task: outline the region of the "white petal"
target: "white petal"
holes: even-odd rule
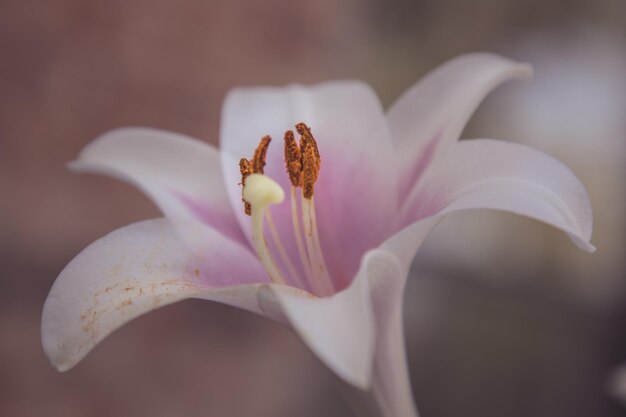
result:
[[[228,237],[241,243],[246,242],[235,218],[224,185],[219,154],[215,148],[205,143],[179,134],[147,128],[123,128],[108,132],[91,142],[70,165],[71,169],[82,172],[94,172],[106,174],[134,184],[148,195],[177,227],[189,226],[182,233],[185,238],[192,242],[197,236],[196,225],[208,225]]]
[[[259,312],[255,296],[259,285],[244,285],[266,281],[266,275],[260,264],[246,249],[214,232],[206,236],[204,258],[199,258],[191,253],[167,220],[148,220],[119,229],[94,242],[73,259],[60,274],[53,286],[45,303],[42,320],[42,337],[44,349],[51,362],[61,371],[72,367],[106,336],[129,320],[158,307],[191,297],[205,298],[227,303]]]
[[[300,335],[309,348],[332,370],[345,381],[364,390],[370,386],[375,344],[375,318],[373,311],[371,286],[384,281],[396,270],[397,259],[383,251],[375,250],[367,253],[364,257],[359,272],[349,287],[334,296],[326,298],[304,297],[297,294],[284,292],[277,286],[271,287],[287,320]]]
[[[373,385],[373,391],[379,403],[385,417],[417,417],[417,412],[411,388],[405,344],[403,322],[403,297],[408,268],[397,258],[388,253],[389,266],[385,277],[374,282],[372,290],[377,327],[377,339]]]
[[[380,245],[379,250],[389,253],[391,257],[396,258],[396,266],[387,274],[387,278],[373,283],[372,289],[375,314],[377,319],[377,344],[373,377],[373,393],[385,417],[417,417],[418,415],[412,392],[406,352],[403,322],[403,312],[404,290],[406,281],[413,258],[426,237],[439,221],[438,217],[433,217],[416,222],[393,235]]]
[[[438,223],[441,219],[441,216],[433,216],[417,221],[410,225],[403,228],[388,238],[379,248],[385,250],[393,254],[398,258],[408,274],[410,266],[419,248],[428,235]]]
[[[405,215],[404,221],[405,227],[385,241],[379,248],[398,257],[402,273],[394,280],[388,280],[382,283],[389,289],[384,293],[373,287],[375,311],[379,330],[374,375],[374,392],[386,417],[417,416],[411,393],[404,346],[401,307],[404,279],[416,252],[428,234],[446,214],[462,209],[485,208],[505,210],[528,216],[558,227],[567,232],[577,245],[586,250],[594,250],[589,242],[592,226],[592,216],[590,204],[584,187],[570,170],[558,161],[534,149],[514,144],[491,140],[473,140],[456,143],[452,148],[414,189],[403,208]]]
[[[389,109],[387,116],[395,146],[400,175],[400,194],[404,195],[439,155],[445,152],[448,146],[457,140],[470,117],[484,97],[499,84],[509,79],[530,76],[532,71],[530,66],[514,62],[496,55],[484,53],[474,53],[457,57],[436,68],[403,94]]]
[[[295,288],[267,283],[267,276],[258,261],[240,246],[216,233],[206,238],[204,259],[194,256],[167,220],[151,220],[134,224],[115,231],[93,243],[72,260],[58,277],[45,303],[42,320],[42,336],[44,351],[54,365],[61,371],[69,369],[79,361],[98,343],[116,329],[136,317],[159,307],[188,298],[199,298],[228,304],[287,323],[301,335],[304,341],[331,369],[348,382],[362,388],[370,385],[374,348],[374,323],[370,285],[384,279],[389,273],[389,256],[377,250],[365,256],[359,274],[350,287],[330,298],[320,299]]]
[[[290,186],[285,169],[283,143],[283,136],[286,130],[293,130],[296,123],[304,122],[309,125],[318,143],[322,161],[319,181],[315,189],[317,220],[323,246],[332,275],[345,278],[342,287],[356,274],[363,253],[381,243],[390,230],[389,222],[397,211],[397,194],[395,166],[391,162],[393,155],[388,129],[381,106],[374,92],[365,84],[354,81],[324,83],[308,87],[295,85],[284,88],[254,88],[233,90],[227,95],[222,112],[220,144],[223,159],[224,175],[232,203],[241,206],[239,159],[243,157],[250,158],[261,137],[268,134],[274,139],[268,150],[265,173],[276,181],[287,191]],[[293,237],[288,201],[272,208],[273,216],[286,247],[296,248]],[[248,227],[248,219],[241,209],[238,214],[244,228]],[[295,248],[291,258],[298,258]]]
[[[457,142],[428,174],[426,178],[412,191],[403,208],[405,225],[427,217],[439,217],[458,210],[482,208],[503,210],[530,217],[558,228],[567,233],[578,247],[592,252],[595,248],[589,243],[592,231],[592,210],[586,190],[575,175],[564,165],[557,160],[539,151],[522,145],[486,139]]]

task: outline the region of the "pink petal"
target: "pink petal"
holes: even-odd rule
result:
[[[230,239],[247,244],[235,218],[224,185],[219,155],[214,147],[179,134],[147,128],[122,128],[106,133],[90,143],[70,165],[73,170],[81,172],[96,172],[112,176],[135,185],[146,193],[172,222],[179,228],[185,228],[185,237],[192,241],[195,224],[208,225]]]
[[[438,156],[442,155],[451,144],[458,139],[468,120],[484,97],[499,84],[509,79],[530,76],[532,72],[531,66],[514,62],[496,55],[484,53],[474,53],[457,57],[445,63],[431,72],[402,95],[388,110],[387,117],[396,151],[400,182],[400,195],[404,196]]]
[[[411,192],[402,210],[401,222],[405,225],[427,218],[431,221],[446,214],[460,210],[482,208],[503,210],[530,217],[558,228],[567,233],[578,247],[592,252],[595,248],[589,243],[592,231],[592,210],[586,190],[575,175],[564,165],[555,159],[539,151],[522,145],[486,139],[457,142],[449,151]]]
[[[245,284],[266,282],[266,274],[257,260],[245,248],[215,232],[205,236],[204,258],[195,257],[167,220],[148,220],[119,229],[94,242],[73,259],[59,275],[45,303],[42,320],[42,337],[44,349],[53,364],[60,370],[67,370],[73,366],[107,335],[130,320],[153,309],[190,297],[207,298],[257,311],[256,297],[248,295],[259,287]]]
[[[320,178],[316,188],[315,200],[322,243],[331,274],[341,288],[346,286],[357,271],[361,257],[366,250],[376,247],[388,233],[391,219],[397,210],[397,199],[395,166],[391,164],[392,152],[387,125],[378,98],[367,85],[353,81],[322,83],[313,87],[293,86],[285,88],[255,88],[233,90],[226,98],[222,114],[221,149],[226,186],[233,205],[242,206],[238,162],[241,157],[250,157],[262,136],[270,134],[274,141],[270,147],[265,173],[280,183],[287,193],[290,187],[284,165],[283,148],[283,133],[299,122],[307,123],[318,141],[322,160]],[[283,240],[291,250],[292,259],[298,259],[292,234],[288,200],[274,210],[274,217]],[[243,207],[239,212],[239,218],[245,230],[249,230],[248,219],[243,215]]]

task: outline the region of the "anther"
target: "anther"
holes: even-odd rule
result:
[[[284,150],[286,169],[293,187],[300,187],[302,184],[302,156],[298,145],[294,137],[293,131],[290,130],[285,133],[284,140]]]
[[[269,145],[271,141],[271,137],[269,135],[265,135],[261,140],[259,144],[255,150],[254,155],[252,160],[252,164],[253,172],[257,174],[264,174],[264,167],[266,163],[266,156]]]
[[[311,199],[314,194],[314,186],[317,179],[317,170],[315,162],[314,153],[312,147],[305,142],[305,145],[302,151],[303,169],[302,177],[303,197],[306,199]]]
[[[295,127],[297,131],[302,137],[301,142],[301,149],[302,147],[302,142],[310,142],[314,148],[315,156],[318,160],[318,164],[321,160],[320,155],[318,150],[317,143],[313,136],[310,128],[304,123],[300,121]]]
[[[306,199],[311,199],[314,194],[314,183],[318,180],[321,162],[316,142],[309,128],[306,124],[301,122],[295,125],[296,129],[301,136],[300,144],[300,148],[302,163],[302,177],[303,197]]]
[[[241,158],[239,163],[240,171],[242,179],[240,184],[245,188],[245,183],[247,178],[253,173],[253,169],[252,164],[249,160],[245,158]],[[243,187],[242,189],[242,200],[244,203],[244,210],[246,215],[251,216],[251,206],[243,197]]]

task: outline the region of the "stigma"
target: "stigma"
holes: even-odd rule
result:
[[[302,122],[295,125],[295,129],[300,137],[298,144],[293,131],[289,130],[284,134],[284,151],[286,172],[290,182],[291,223],[294,243],[299,259],[292,260],[282,242],[272,218],[270,207],[285,201],[285,192],[277,182],[264,174],[267,151],[272,138],[268,136],[263,137],[253,154],[252,159],[241,158],[239,165],[240,169],[244,212],[252,218],[252,233],[251,240],[259,258],[273,283],[295,286],[319,296],[331,295],[336,292],[327,270],[318,231],[314,199],[315,185],[318,179],[321,165],[320,153],[315,139],[309,127]],[[269,232],[273,243],[271,249],[265,236],[266,228]],[[290,222],[280,222],[281,226]]]
[[[243,190],[243,199],[253,207],[264,208],[272,204],[280,204],[284,199],[285,195],[284,191],[280,185],[270,178],[262,174],[251,174],[246,180],[246,184]]]

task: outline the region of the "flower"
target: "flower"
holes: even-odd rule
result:
[[[520,145],[487,139],[457,141],[465,124],[484,96],[497,85],[510,78],[530,76],[531,68],[491,54],[470,54],[452,60],[435,70],[401,96],[385,114],[370,87],[355,81],[330,82],[308,87],[236,89],[228,94],[222,111],[220,151],[204,143],[172,133],[142,128],[119,129],[105,134],[87,146],[70,166],[74,171],[101,172],[135,184],[158,204],[166,218],[139,222],[113,232],[90,245],[67,265],[53,286],[43,308],[42,335],[45,353],[59,370],[67,370],[84,357],[95,344],[127,321],[154,308],[186,298],[200,298],[229,304],[287,323],[335,373],[358,388],[371,388],[385,416],[416,416],[407,370],[402,323],[402,294],[410,263],[424,238],[444,215],[458,210],[481,208],[504,210],[534,218],[564,230],[579,247],[591,251],[592,211],[584,188],[568,168],[541,152]],[[269,138],[285,138],[285,147],[269,144]],[[291,130],[295,126],[301,140],[298,146]]]

